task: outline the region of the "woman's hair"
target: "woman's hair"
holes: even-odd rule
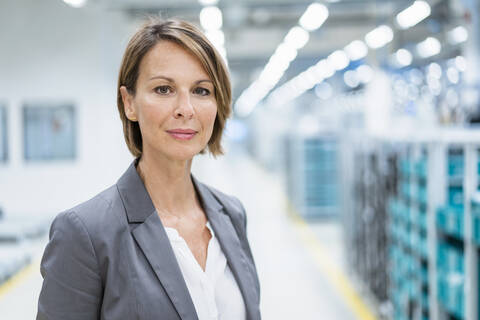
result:
[[[198,59],[214,84],[215,97],[217,105],[217,113],[212,134],[208,144],[208,148],[211,154],[215,156],[223,154],[221,139],[226,120],[231,115],[231,84],[227,68],[221,56],[204,34],[194,25],[185,21],[175,19],[163,20],[155,17],[150,19],[131,37],[124,54],[119,73],[117,89],[117,105],[123,125],[124,135],[128,148],[134,157],[140,157],[142,153],[142,138],[138,122],[129,120],[126,116],[120,89],[121,86],[125,86],[130,94],[135,95],[136,89],[136,84],[139,74],[140,63],[147,52],[153,48],[159,41],[170,41],[179,45],[192,54]],[[206,152],[202,149],[201,153]]]

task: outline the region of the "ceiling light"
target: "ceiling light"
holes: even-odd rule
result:
[[[317,82],[316,77],[308,70],[306,71],[305,71],[298,76],[297,75],[297,80],[300,85],[300,86],[302,89],[302,93],[305,91],[310,89],[314,87]]]
[[[295,26],[288,32],[285,38],[285,43],[292,46],[293,48],[298,49],[302,48],[308,42],[309,38],[309,33],[304,29],[298,26]]]
[[[381,25],[368,33],[365,37],[365,40],[368,46],[373,49],[377,49],[382,47],[384,46],[393,40],[393,31],[389,26],[385,25]]]
[[[221,28],[223,23],[222,14],[221,10],[217,7],[213,6],[209,6],[203,8],[200,13],[200,22],[203,28],[208,31],[209,30],[219,29]]]
[[[441,79],[442,73],[443,73],[442,70],[441,66],[437,63],[436,62],[432,62],[427,68],[428,75],[431,76],[436,79]]]
[[[348,70],[348,71],[344,73],[344,81],[347,86],[351,88],[353,88],[357,87],[360,83],[357,74],[354,70]]]
[[[374,75],[374,70],[368,65],[363,64],[356,69],[356,71],[358,78],[361,83],[368,83],[373,79]]]
[[[455,45],[464,42],[468,39],[468,32],[466,28],[462,26],[459,26],[448,32],[447,37],[449,43],[453,45]]]
[[[316,75],[319,80],[328,78],[334,75],[336,70],[329,64],[327,60],[323,59],[322,59],[314,66],[314,70]]]
[[[333,92],[332,86],[328,83],[326,82],[322,82],[315,87],[315,93],[317,96],[318,97],[323,100],[327,100],[332,96]]]
[[[306,30],[311,31],[318,29],[325,21],[328,18],[329,12],[326,6],[322,4],[318,3],[314,3],[309,6],[299,20],[300,26]]]
[[[411,53],[406,49],[402,49],[404,48],[397,50],[395,54],[395,58],[398,64],[403,67],[411,64],[413,60],[413,57]]]
[[[342,50],[337,50],[335,51],[329,55],[327,59],[329,64],[336,70],[340,70],[344,69],[349,65],[350,61],[346,53]]]
[[[457,56],[455,59],[455,65],[459,71],[464,72],[465,72],[467,67],[467,63],[466,59],[462,56]]]
[[[365,57],[368,53],[368,48],[364,42],[360,40],[355,40],[345,47],[345,51],[350,60],[354,61],[359,60]]]
[[[218,2],[218,0],[198,0],[199,3],[203,6],[209,6],[216,5]]]
[[[401,29],[405,29],[409,28],[417,24],[426,18],[430,15],[431,11],[430,5],[425,1],[417,0],[409,7],[402,11],[397,15],[396,20]]]
[[[298,52],[297,51],[294,47],[285,43],[281,43],[277,48],[273,56],[277,56],[281,58],[279,59],[285,60],[290,62],[294,60],[296,57]]]
[[[86,4],[87,0],[63,0],[65,3],[75,8],[79,8],[84,6]]]
[[[216,46],[223,46],[225,42],[225,39],[223,31],[218,29],[213,29],[206,31],[206,33],[205,33],[208,39]]]
[[[425,58],[431,57],[440,53],[441,49],[441,44],[439,40],[433,37],[428,37],[428,38],[421,42],[417,44],[416,49],[417,47],[417,53],[418,53],[420,57]]]
[[[459,73],[457,69],[452,67],[449,67],[447,71],[447,77],[450,82],[454,84],[457,84],[459,81]]]

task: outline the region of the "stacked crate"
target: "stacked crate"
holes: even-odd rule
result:
[[[480,250],[480,192],[477,192],[472,196],[471,205],[472,224],[473,234],[472,234],[474,242],[476,246],[477,254]],[[480,259],[477,259],[477,264],[478,268],[477,273],[478,288],[480,288]],[[480,292],[478,292],[478,305],[480,305]],[[480,161],[479,163],[478,170],[480,176]],[[478,318],[480,320],[480,314]]]
[[[381,136],[374,142],[364,143],[381,159],[386,152],[394,152],[398,155],[395,165],[397,171],[396,188],[390,195],[377,189],[368,188],[373,170],[366,165],[369,154],[362,156],[354,152],[350,167],[354,177],[367,177],[367,183],[357,183],[360,179],[354,178],[353,205],[346,206],[347,221],[354,221],[348,230],[352,243],[358,241],[358,252],[353,250],[352,256],[367,255],[369,251],[362,248],[369,238],[371,219],[366,223],[362,223],[364,214],[369,207],[367,199],[377,194],[388,199],[386,231],[388,236],[387,257],[388,306],[385,318],[397,320],[409,319],[440,320],[480,320],[479,310],[480,303],[480,130],[447,129],[421,136],[395,137],[395,143],[385,142]],[[361,257],[350,261],[359,270]],[[361,279],[370,285],[371,279],[360,272]],[[357,164],[363,164],[364,171],[355,169]],[[376,217],[376,209],[367,215]]]
[[[437,209],[436,220],[437,233],[438,237],[437,254],[437,265],[438,299],[440,310],[446,317],[453,317],[457,319],[465,319],[464,286],[465,271],[464,264],[464,196],[463,191],[464,169],[464,158],[462,150],[449,149],[448,153],[446,173],[447,181],[446,204]]]
[[[414,160],[406,154],[400,158],[399,165],[400,169],[398,195],[391,199],[389,208],[390,224],[390,297],[393,304],[393,319],[397,320],[410,319],[428,319],[429,306],[428,269],[427,228],[427,159],[425,154]]]
[[[465,313],[464,282],[465,274],[463,246],[447,242],[442,242],[438,243],[437,256],[438,296],[438,300],[440,305],[441,311],[448,316],[446,318],[464,319]]]
[[[286,147],[286,164],[287,192],[294,208],[294,210],[307,219],[332,217],[337,215],[338,209],[337,154],[337,142],[335,136],[331,135],[320,135],[307,137],[293,136],[287,138]]]

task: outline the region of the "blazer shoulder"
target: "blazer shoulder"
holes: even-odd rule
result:
[[[118,211],[116,207],[121,203],[116,186],[114,185],[101,192],[90,199],[77,205],[58,214],[56,219],[62,216],[74,216],[81,221],[84,226],[92,235],[96,234],[97,228],[101,226],[109,225],[109,221],[115,217],[113,213]]]

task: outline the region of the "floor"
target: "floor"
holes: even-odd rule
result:
[[[267,172],[248,158],[237,154],[212,161],[205,155],[196,160],[192,170],[198,179],[240,199],[246,208],[248,217],[248,234],[261,282],[261,309],[263,319],[271,320],[296,319],[303,320],[316,319],[355,320],[374,319],[344,275],[348,274],[344,264],[344,252],[342,242],[342,229],[336,221],[326,221],[306,224],[300,219],[292,217],[288,212],[281,180],[275,175]],[[10,320],[35,319],[37,301],[42,281],[39,271],[39,262],[46,240],[36,243],[36,257],[33,264],[26,269],[5,287],[0,286],[0,319]]]

